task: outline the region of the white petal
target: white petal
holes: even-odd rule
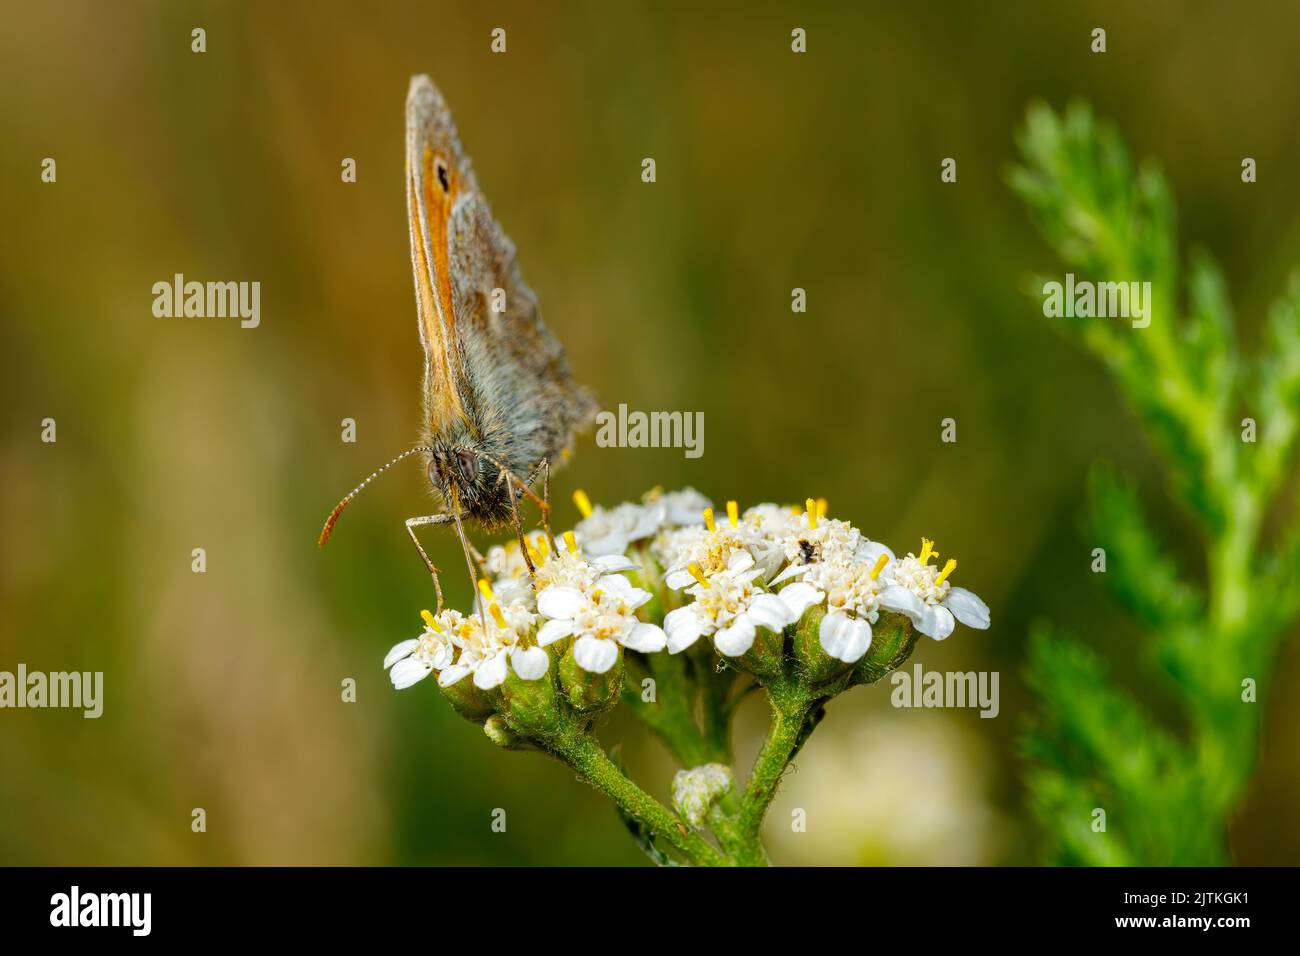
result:
[[[440,686],[447,687],[456,683],[471,672],[469,667],[464,664],[454,664],[443,669],[439,675],[438,682]]]
[[[554,619],[564,619],[571,618],[587,604],[587,598],[580,590],[571,587],[551,586],[541,591],[538,596],[538,610],[543,616]]]
[[[852,618],[841,612],[831,612],[822,619],[819,629],[819,638],[823,651],[834,659],[849,663],[854,663],[862,658],[869,648],[872,636],[871,627],[866,621]]]
[[[664,630],[655,625],[647,623],[638,623],[620,640],[624,646],[633,650],[645,653],[653,653],[664,649],[667,644],[667,638]]]
[[[745,614],[739,614],[730,625],[717,631],[714,636],[714,645],[720,654],[734,657],[743,655],[752,647],[756,634],[756,629],[753,621]]]
[[[386,669],[391,667],[398,661],[410,655],[418,646],[420,641],[417,637],[399,642],[389,651],[384,660],[383,667]]]
[[[393,666],[389,673],[393,686],[397,689],[403,689],[411,686],[428,676],[432,671],[432,666],[416,659],[406,658]]]
[[[679,491],[669,493],[664,496],[669,507],[664,519],[679,525],[688,526],[703,524],[702,511],[712,506],[710,500],[693,488],[687,488]]]
[[[666,585],[674,590],[679,590],[689,586],[695,579],[687,570],[674,570],[669,572],[664,576],[664,581]]]
[[[779,634],[786,625],[794,622],[799,616],[777,595],[769,593],[756,595],[745,612],[757,624]]]
[[[676,654],[690,646],[704,633],[704,628],[698,615],[692,607],[688,606],[673,610],[665,617],[664,626],[668,641],[668,649],[671,654]]]
[[[923,632],[937,641],[942,640],[949,636],[955,628],[955,622],[953,614],[945,607],[938,605],[930,608],[930,630]]]
[[[612,573],[640,569],[638,565],[622,553],[598,556],[590,560],[590,564],[603,573]]]
[[[825,596],[824,592],[809,583],[800,581],[785,586],[777,595],[780,599],[789,609],[795,620],[800,619],[808,608],[821,602]]]
[[[538,644],[543,647],[572,634],[574,630],[574,623],[569,620],[549,620],[542,625],[538,632],[537,637]]]
[[[624,533],[612,532],[599,538],[580,541],[583,554],[596,557],[604,557],[623,554],[627,549],[629,542],[628,536]]]
[[[771,583],[775,585],[790,578],[804,574],[811,570],[811,565],[802,564],[790,565],[774,578]]]
[[[508,673],[507,656],[503,650],[484,660],[475,670],[473,683],[476,687],[486,690],[499,686],[505,679]]]
[[[603,574],[596,581],[595,588],[606,592],[619,594],[635,588],[625,575],[617,573]]]
[[[896,585],[889,585],[883,589],[878,600],[882,609],[903,614],[917,622],[925,613],[925,606],[912,590]]]
[[[517,675],[524,680],[537,680],[547,673],[549,662],[549,656],[541,647],[515,648],[511,654],[511,663]]]
[[[632,588],[619,595],[620,597],[630,610],[636,610],[652,600],[653,596],[650,592],[637,588]]]
[[[620,574],[603,575],[596,583],[596,588],[605,591],[611,595],[616,596],[633,609],[639,608],[652,599],[653,595],[649,592],[634,586],[627,578]]]
[[[449,644],[445,644],[440,646],[435,653],[432,665],[435,670],[441,670],[451,664],[454,656],[454,648]]]
[[[893,552],[885,544],[864,539],[858,546],[854,554],[854,561],[873,567],[881,554],[887,555],[890,562],[896,560]]]
[[[751,553],[746,550],[740,550],[733,553],[728,559],[726,567],[728,571],[737,572],[746,570],[754,566],[755,562]]]
[[[986,604],[977,596],[964,588],[951,587],[944,603],[960,623],[976,629],[987,629],[990,625],[990,612]]]
[[[575,642],[573,650],[575,662],[582,668],[591,673],[602,674],[608,671],[618,659],[618,647],[613,641],[597,638],[591,635],[584,635]]]

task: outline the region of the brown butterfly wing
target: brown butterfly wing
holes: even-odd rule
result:
[[[428,358],[425,387],[426,437],[434,438],[452,431],[457,423],[468,423],[476,435],[492,445],[515,471],[528,472],[543,456],[556,463],[576,431],[589,423],[598,408],[591,394],[573,382],[563,347],[543,323],[535,294],[523,280],[512,243],[497,224],[478,186],[442,97],[427,77],[415,77],[408,98],[408,198],[410,202],[412,250],[422,340]]]
[[[574,382],[563,346],[544,324],[535,294],[523,279],[511,240],[501,231],[482,195],[464,196],[453,212],[450,241],[454,306],[464,372],[475,400],[475,416],[489,437],[496,436],[506,446],[504,454],[515,471],[526,474],[544,457],[558,466],[562,452],[570,446],[574,433],[586,427],[599,409],[591,393]]]
[[[452,207],[462,189],[475,192],[477,188],[468,159],[461,149],[452,119],[438,90],[426,76],[412,77],[406,105],[406,171],[409,230],[420,334],[426,357],[424,397],[426,430],[432,435],[442,434],[465,415],[461,394],[463,386],[462,363],[456,340],[456,316],[452,304],[447,235]]]

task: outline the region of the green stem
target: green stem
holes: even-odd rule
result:
[[[812,704],[797,687],[773,684],[768,690],[773,712],[772,722],[760,753],[751,772],[737,822],[741,834],[759,856],[763,853],[759,839],[762,822],[779,786],[780,781],[801,741],[805,722]]]
[[[614,801],[621,809],[674,847],[694,865],[725,865],[728,861],[715,847],[693,832],[674,814],[630,780],[609,758],[598,742],[587,733],[576,735],[557,744],[554,753],[584,779]]]

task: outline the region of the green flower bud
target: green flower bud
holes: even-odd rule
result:
[[[882,612],[873,628],[872,643],[866,655],[854,668],[852,684],[872,684],[893,671],[910,657],[918,638],[918,634],[909,618],[901,614],[890,612]]]
[[[725,657],[726,662],[761,679],[771,679],[782,675],[785,653],[785,638],[783,633],[774,632],[760,626],[755,629],[755,638],[752,646],[746,653],[738,657]]]
[[[815,687],[826,683],[850,670],[854,665],[833,658],[823,650],[820,639],[820,625],[827,612],[824,606],[814,606],[807,610],[795,629],[793,645],[799,679],[807,686]]]
[[[498,715],[493,715],[485,721],[483,727],[485,735],[495,744],[507,750],[517,750],[525,746],[525,742],[507,726],[506,720]]]
[[[566,698],[576,711],[584,715],[589,716],[607,709],[617,702],[624,678],[623,648],[619,648],[617,661],[609,670],[602,674],[591,673],[578,666],[571,646],[564,654],[559,665],[560,684]]]
[[[472,722],[481,723],[495,712],[495,708],[485,692],[474,686],[472,679],[469,675],[448,686],[439,685],[441,692],[456,712]]]
[[[512,730],[533,740],[548,740],[561,733],[563,721],[562,705],[557,696],[553,678],[553,666],[546,674],[536,680],[524,680],[511,669],[502,685],[494,694],[497,700],[497,708]]]

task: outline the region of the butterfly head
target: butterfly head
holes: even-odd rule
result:
[[[509,491],[497,456],[487,443],[466,431],[432,443],[429,448],[426,472],[432,488],[441,495],[449,509],[459,508],[461,514],[489,525],[499,524],[510,515]]]

